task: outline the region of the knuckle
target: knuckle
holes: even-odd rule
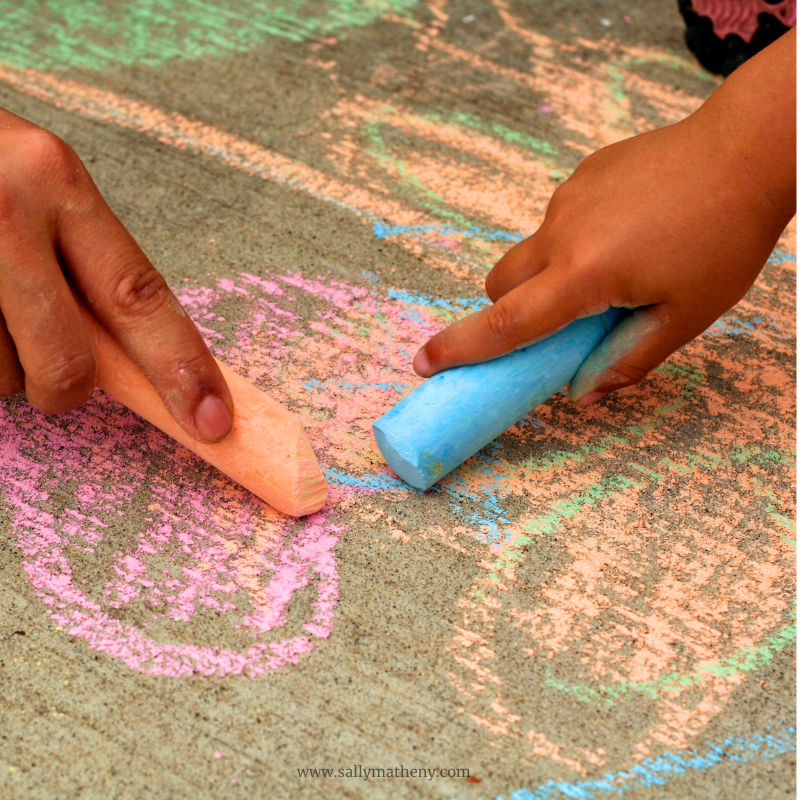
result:
[[[67,143],[51,132],[31,125],[16,141],[9,164],[13,169],[3,171],[3,179],[0,183],[0,222],[13,220],[18,225],[16,218],[22,215],[41,214],[43,206],[47,207],[46,198],[51,194],[59,200],[64,200],[66,191],[85,188],[91,181],[79,157]],[[82,197],[88,194],[84,191],[78,191],[70,196]]]
[[[572,186],[568,178],[568,180],[558,185],[551,195],[549,205],[557,207],[563,200],[563,199],[571,194]]]
[[[572,246],[566,247],[562,247],[556,249],[552,262],[552,267],[565,275],[578,276],[582,277],[587,275],[591,271],[594,262],[589,247],[576,247]]]
[[[502,302],[498,302],[487,309],[486,313],[485,322],[488,333],[493,339],[502,340],[509,338],[513,331],[515,326],[516,317],[512,309],[506,304]]]
[[[30,155],[31,163],[41,172],[51,176],[70,172],[74,173],[76,169],[81,163],[79,158],[73,149],[62,139],[49,131],[43,129],[39,129],[29,135],[28,147],[31,151]]]
[[[60,406],[61,402],[79,396],[87,398],[94,387],[96,368],[94,353],[89,350],[83,350],[75,353],[64,353],[56,357],[35,375],[35,382],[37,386],[56,406]]]
[[[196,372],[206,367],[206,354],[202,352],[195,352],[197,353],[188,354],[178,359],[177,364],[178,371],[185,372]]]
[[[168,302],[170,296],[170,292],[164,278],[155,268],[148,264],[137,264],[131,266],[122,273],[113,289],[112,302],[114,310],[123,316],[145,316],[155,312]]]
[[[588,154],[582,159],[573,173],[573,175],[578,175],[582,178],[593,176],[607,164],[609,158],[608,147],[603,147]]]
[[[32,140],[27,143],[29,162],[38,181],[51,187],[62,200],[76,201],[79,206],[85,204],[87,198],[93,199],[95,192],[91,191],[92,183],[89,174],[80,158],[71,146],[54,134],[41,128],[29,135]]]
[[[567,181],[557,187],[552,194],[548,203],[544,222],[550,225],[564,214],[564,208],[569,209],[569,202],[574,193],[573,186],[568,179]]]
[[[216,388],[216,381],[212,371],[212,365],[208,363],[211,357],[209,352],[199,351],[191,354],[184,354],[176,359],[174,367],[174,373],[179,376],[180,384],[185,394],[195,396],[199,398],[205,395],[208,391]]]
[[[624,287],[624,280],[615,275],[614,271],[606,267],[608,260],[600,247],[591,242],[579,247],[572,246],[560,247],[554,254],[550,266],[561,287],[568,292],[574,305],[582,307],[582,311],[587,314],[598,313],[613,305],[620,305],[619,299]]]

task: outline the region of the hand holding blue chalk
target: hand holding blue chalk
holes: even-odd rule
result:
[[[389,465],[404,481],[421,490],[427,489],[573,379],[581,364],[611,330],[628,313],[623,309],[612,308],[602,314],[578,320],[544,340],[491,361],[449,369],[429,379],[374,423],[373,429],[380,451]]]

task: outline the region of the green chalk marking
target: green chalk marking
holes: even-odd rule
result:
[[[99,70],[108,66],[161,66],[171,62],[249,51],[272,37],[298,42],[331,34],[344,29],[368,25],[388,12],[402,12],[414,7],[419,0],[293,0],[289,4],[276,0],[129,0],[111,5],[94,0],[46,0],[0,0],[0,60],[22,68],[49,70],[76,68]]]
[[[723,678],[754,671],[767,666],[772,662],[776,654],[786,647],[796,643],[796,613],[792,612],[791,621],[776,630],[773,634],[766,638],[762,646],[743,648],[725,660],[705,662],[687,673],[673,672],[648,682],[624,681],[612,684],[601,684],[598,690],[585,685],[568,685],[548,677],[545,681],[546,685],[568,694],[579,701],[593,705],[602,704],[614,707],[620,698],[632,693],[639,693],[657,701],[665,693],[677,694],[686,689],[701,685],[707,673]]]
[[[420,208],[434,215],[440,219],[446,220],[458,226],[468,229],[474,225],[467,218],[452,209],[448,203],[432,190],[427,187],[414,176],[410,175],[404,161],[394,158],[383,138],[379,121],[368,122],[364,130],[371,143],[371,147],[366,151],[372,156],[391,170],[395,171],[400,180],[400,189],[406,197]]]
[[[553,534],[559,531],[569,519],[577,515],[584,510],[592,508],[631,488],[643,488],[643,484],[637,483],[622,475],[615,475],[602,482],[585,487],[566,500],[553,501],[535,518],[525,524],[525,529],[531,536],[523,535],[517,537],[511,546],[501,551],[492,563],[488,579],[497,583],[501,582],[503,572],[512,567],[522,556],[518,549],[533,542],[534,538]]]
[[[457,112],[445,117],[433,114],[426,115],[431,119],[438,121],[443,119],[471,129],[493,134],[510,143],[516,144],[539,154],[556,158],[559,154],[555,147],[549,142],[512,129],[498,123],[485,123],[478,118],[466,113]]]
[[[663,474],[657,473],[640,465],[631,463],[629,466],[633,469],[637,470],[648,476],[657,482],[663,481],[666,479]]]
[[[625,76],[620,69],[612,64],[608,64],[605,69],[605,74],[608,79],[609,83],[610,92],[616,105],[611,106],[612,110],[619,115],[623,112],[625,104],[629,101],[624,88]]]

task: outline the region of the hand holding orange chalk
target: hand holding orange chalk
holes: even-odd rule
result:
[[[97,385],[284,513],[298,516],[316,511],[324,504],[327,488],[315,456],[298,419],[213,358],[195,325],[190,321],[163,279],[103,199],[75,151],[56,136],[0,108],[0,392],[0,399],[24,391],[31,405],[48,414],[70,411],[85,402]]]
[[[113,398],[144,418],[278,510],[290,516],[303,516],[317,511],[324,505],[327,495],[327,485],[306,433],[297,417],[221,362],[217,362],[230,389],[234,405],[234,421],[231,433],[221,442],[207,443],[194,439],[178,425],[149,381],[116,341],[83,309],[84,320],[94,341],[97,358],[97,385]]]
[[[232,401],[224,378],[194,323],[190,320],[160,274],[104,200],[74,149],[55,135],[0,108],[0,348],[0,398],[24,392],[30,404],[45,414],[56,414],[75,409],[88,399],[96,385],[96,355],[76,298],[80,296],[95,319],[109,331],[145,373],[178,423],[194,438],[216,443],[229,434],[232,424]]]

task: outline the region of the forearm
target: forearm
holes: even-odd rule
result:
[[[779,233],[796,211],[796,28],[792,30],[734,72],[688,121],[714,127],[721,157],[732,159],[735,164],[734,175],[742,189],[754,192],[754,199],[762,203],[765,215],[773,219]]]

